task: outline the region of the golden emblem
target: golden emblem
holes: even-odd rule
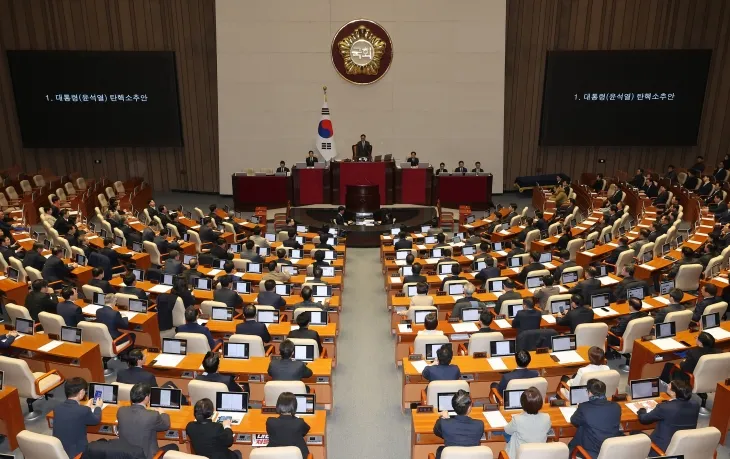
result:
[[[344,66],[347,74],[354,75],[377,75],[381,65],[381,60],[387,48],[387,42],[376,35],[365,25],[359,25],[351,34],[343,38],[337,43],[339,51],[344,61]]]

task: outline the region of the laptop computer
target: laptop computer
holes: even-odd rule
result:
[[[314,350],[315,345],[300,345],[298,344],[294,346],[294,360],[302,361],[306,362],[310,362],[314,361],[315,349]]]
[[[492,249],[495,251],[502,251],[503,249],[503,243],[501,242],[494,242],[493,245]]]
[[[504,291],[504,281],[502,280],[489,280],[487,283],[487,288],[488,292],[499,292]]]
[[[164,354],[182,355],[186,355],[187,344],[187,340],[180,339],[166,338],[162,338],[162,347],[161,352]]]
[[[561,283],[564,284],[576,282],[578,281],[578,272],[576,271],[568,271],[570,272],[565,272],[561,274]]]
[[[417,324],[423,324],[425,321],[426,316],[434,312],[430,310],[417,310],[415,311],[414,312],[414,323]]]
[[[704,330],[715,328],[720,326],[720,316],[719,312],[715,312],[717,313],[707,314],[701,316],[701,328]],[[17,324],[16,327],[17,330]]]
[[[114,245],[121,246],[119,247],[125,246],[124,239],[120,236],[115,236],[113,241]]]
[[[105,294],[100,292],[93,292],[92,303],[93,304],[100,306],[104,306],[105,304]]]
[[[630,395],[632,400],[646,399],[659,397],[660,393],[660,389],[659,378],[648,378],[630,381]]]
[[[676,336],[676,323],[673,321],[669,322],[661,323],[656,324],[655,329],[655,338],[657,339],[666,338],[670,338]]]
[[[80,254],[76,254],[75,258],[75,262],[80,266],[86,266],[88,261],[86,256]]]
[[[172,274],[163,274],[161,282],[160,282],[162,285],[171,286],[173,285],[174,275]]]
[[[108,404],[118,405],[118,394],[119,386],[111,384],[91,382],[87,393],[90,399],[101,399],[104,406]]]
[[[589,401],[589,396],[587,386],[583,385],[581,386],[571,386],[569,395],[570,399],[570,405],[577,405],[581,403]]]
[[[435,248],[431,250],[431,258],[440,258],[443,256],[441,248]]]
[[[664,295],[669,293],[674,287],[675,283],[674,280],[668,280],[666,281],[661,281],[659,291],[660,295]]]
[[[211,320],[228,321],[233,321],[233,309],[225,307],[212,307],[211,314]]]
[[[322,277],[324,277],[331,278],[335,276],[335,267],[333,266],[323,266],[321,267],[322,271]]]
[[[276,242],[276,235],[273,233],[265,233],[265,240],[270,243],[275,242]]]
[[[233,425],[238,425],[242,421],[248,410],[248,404],[249,394],[246,392],[216,392],[216,408],[217,416],[216,421],[221,422],[229,419]]]
[[[402,249],[397,251],[396,252],[396,260],[405,260],[410,253],[411,253],[410,249]]]
[[[522,407],[520,401],[521,396],[525,389],[520,389],[518,390],[506,390],[503,392],[504,410],[522,410]]]
[[[466,256],[473,255],[476,253],[476,247],[472,245],[467,245],[469,246],[463,246],[462,249],[462,255]]]
[[[608,274],[609,274],[606,266],[605,265],[601,265],[597,267],[597,273],[596,278],[598,278],[608,276]]]
[[[18,282],[19,276],[19,270],[15,268],[11,267],[8,267],[7,272],[7,277],[11,280],[15,282]]]
[[[524,304],[510,304],[512,305],[508,305],[507,312],[507,314],[508,318],[512,319],[518,312],[524,309]]]
[[[212,291],[212,279],[204,277],[199,277],[197,278],[193,278],[193,282],[194,289],[206,291]]]
[[[259,247],[258,250],[258,254],[264,258],[270,256],[271,252],[271,249],[268,247]]]
[[[598,308],[610,306],[610,293],[603,293],[601,294],[595,294],[591,295],[591,308]]]
[[[452,263],[447,263],[445,264],[439,264],[438,267],[438,274],[441,275],[451,275],[452,273],[453,267],[456,264]]]
[[[456,392],[440,392],[437,396],[437,412],[441,413],[442,412],[446,411],[450,417],[456,416],[456,413],[453,408],[453,398],[456,394]]]
[[[24,335],[30,335],[30,336],[34,335],[34,323],[32,319],[15,318],[15,329],[19,334]]]
[[[510,356],[515,354],[515,340],[499,340],[495,341],[490,341],[490,357]]]
[[[137,242],[133,242],[132,245],[132,251],[139,253],[141,253],[145,250],[143,250],[143,246],[141,243]]]
[[[653,251],[648,251],[643,254],[642,263],[647,263],[653,260]]]
[[[256,322],[268,324],[275,323],[279,323],[279,310],[275,310],[257,309]]]
[[[276,284],[275,287],[275,292],[280,295],[283,296],[289,296],[291,295],[291,291],[292,285],[290,284]]]
[[[321,311],[308,311],[310,315],[310,326],[323,326],[327,325],[328,321],[328,312],[319,310]]]
[[[463,295],[464,293],[464,284],[462,283],[453,283],[448,285],[448,294],[451,295]]]
[[[642,299],[646,296],[645,294],[645,290],[643,286],[636,286],[638,287],[634,287],[627,289],[627,299],[635,298]]]
[[[470,308],[463,308],[461,311],[461,316],[460,318],[462,322],[476,322],[480,320],[480,315],[481,313],[478,307],[472,307]]]
[[[61,332],[60,337],[62,341],[75,344],[81,344],[82,340],[82,329],[75,327],[61,326]]]
[[[241,252],[243,248],[243,244],[230,244],[228,251],[230,253],[239,253]]]
[[[262,264],[260,263],[248,263],[246,266],[246,272],[250,273],[254,273],[261,274],[262,272]]]
[[[429,343],[425,345],[425,360],[433,361],[437,360],[437,352],[442,346],[451,344],[437,343]]]
[[[130,299],[129,302],[129,311],[139,313],[146,313],[148,310],[148,300]]]
[[[332,295],[332,286],[328,285],[325,285],[317,284],[313,286],[313,296],[318,297],[331,297]]]
[[[247,294],[251,293],[251,282],[247,281],[234,281],[233,284],[233,289],[239,294]]]
[[[540,263],[551,263],[552,261],[552,254],[549,252],[544,252],[540,254],[540,257],[538,261]]]
[[[297,225],[296,228],[296,232],[299,233],[305,233],[309,232],[309,230],[307,226],[301,225]]]
[[[224,342],[223,355],[225,358],[240,359],[249,359],[249,343],[240,343]]]
[[[572,334],[565,335],[551,336],[551,348],[553,352],[572,351],[577,349],[576,339],[576,335]]]
[[[177,389],[171,389],[155,387],[151,388],[150,399],[150,407],[154,408],[171,409],[180,409],[181,403],[181,390]]]
[[[551,304],[551,313],[553,314],[562,313],[569,310],[570,308],[570,300],[560,300],[558,301],[553,301]]]
[[[390,233],[391,236],[395,236],[399,235],[400,231],[400,228],[391,228]]]
[[[400,268],[401,274],[403,277],[413,275],[413,270],[412,272],[413,267],[411,266],[404,266]]]
[[[417,285],[410,285],[407,287],[407,291],[406,293],[407,297],[411,297],[417,295]]]
[[[594,248],[596,244],[595,240],[593,239],[589,240],[587,240],[584,245],[584,250],[590,250]]]
[[[531,276],[533,277],[528,277],[526,280],[526,286],[528,289],[542,287],[544,284],[543,279],[542,281],[542,276]]]
[[[474,272],[478,272],[487,267],[486,262],[482,260],[477,260],[479,261],[474,261],[472,264],[472,269]]]
[[[522,257],[514,256],[516,257],[509,258],[509,267],[515,268],[516,267],[520,267],[523,265],[523,261]]]
[[[296,415],[301,416],[313,415],[315,412],[316,403],[315,401],[316,399],[315,394],[297,394],[295,395],[297,403]]]
[[[299,271],[297,266],[291,265],[281,265],[280,270],[281,268],[281,272],[288,274],[291,276],[298,275]]]

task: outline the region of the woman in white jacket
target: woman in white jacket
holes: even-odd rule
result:
[[[520,398],[520,401],[523,413],[513,415],[511,420],[505,427],[505,440],[507,441],[506,450],[510,458],[516,458],[519,446],[523,444],[534,443],[546,443],[548,434],[551,429],[551,423],[550,416],[546,413],[539,412],[543,405],[543,398],[538,389],[534,387],[530,387],[523,392]]]
[[[590,364],[584,367],[579,368],[573,378],[568,380],[567,383],[570,386],[575,385],[579,385],[583,374],[599,371],[611,370],[605,363],[605,354],[604,350],[596,346],[592,346],[588,352],[588,356]]]

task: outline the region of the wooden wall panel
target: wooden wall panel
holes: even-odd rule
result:
[[[77,171],[88,177],[127,178],[131,176],[142,176],[157,190],[179,189],[212,192],[218,192],[219,181],[215,4],[214,0],[0,0],[0,169],[18,165],[28,173],[46,167],[61,174]],[[176,56],[179,96],[184,146],[180,148],[132,148],[24,149],[22,145],[5,50],[105,50],[128,51],[174,51]]]
[[[508,0],[507,31],[504,167],[505,189],[511,189],[516,176],[561,172],[577,177],[585,170],[612,174],[618,170],[631,171],[639,167],[664,171],[669,163],[682,167],[690,167],[696,155],[703,155],[710,169],[730,151],[730,22],[730,2],[714,0],[539,0]],[[711,47],[713,54],[697,147],[542,147],[538,145],[543,92],[545,59],[547,50],[686,49]],[[600,158],[606,158],[606,164],[597,163]]]

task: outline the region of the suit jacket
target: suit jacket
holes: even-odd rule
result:
[[[123,333],[118,331],[118,329],[129,329],[129,322],[127,318],[123,318],[119,312],[107,306],[105,306],[97,310],[95,322],[103,324],[107,327],[112,339],[118,338]]]
[[[217,345],[209,329],[206,327],[197,323],[196,321],[191,323],[187,323],[177,327],[177,332],[182,333],[196,333],[204,335],[207,338],[209,346],[211,350]]]
[[[252,319],[238,324],[235,329],[235,334],[253,335],[261,337],[263,343],[269,343],[271,340],[271,336],[265,324],[256,322],[256,321]]]
[[[60,234],[58,235],[63,235],[67,234],[72,225],[71,226],[70,222],[62,218],[58,218],[55,222],[53,226],[53,228]]]
[[[484,421],[470,418],[469,416],[458,415],[449,419],[439,418],[434,426],[434,434],[443,439],[446,447],[453,446],[480,446],[481,438],[484,433]]]
[[[709,195],[712,190],[713,186],[712,183],[708,182],[702,185],[701,185],[697,191],[700,196],[705,196]]]
[[[677,312],[684,311],[685,309],[684,305],[680,304],[670,304],[665,307],[658,309],[655,318],[655,324],[663,323],[666,318],[667,314],[673,312]]]
[[[302,249],[302,245],[295,239],[291,238],[283,241],[282,244],[285,247],[290,247],[296,249]]]
[[[16,251],[9,247],[1,246],[0,247],[0,252],[3,256],[5,260],[9,262],[9,258],[12,257],[17,259],[19,260],[23,259],[16,252]]]
[[[69,277],[71,271],[59,257],[52,256],[47,259],[42,271],[42,277],[49,282],[61,281]]]
[[[607,199],[612,204],[616,204],[621,201],[621,199],[623,196],[623,191],[619,190]]]
[[[170,428],[170,419],[168,414],[161,414],[155,411],[146,409],[144,406],[136,404],[134,405],[120,407],[117,413],[118,429],[119,438],[132,445],[140,447],[144,450],[146,459],[152,459],[159,448],[157,440],[157,432],[164,432]]]
[[[394,246],[396,250],[407,249],[412,249],[413,245],[412,241],[405,239],[401,239],[403,240],[398,240],[394,245]]]
[[[586,302],[589,302],[592,294],[598,289],[602,287],[600,280],[594,278],[590,278],[579,282],[574,287],[569,290],[569,293],[580,293],[583,297]]]
[[[319,162],[317,157],[306,157],[305,160],[306,166],[309,167],[313,167],[315,163]]]
[[[178,260],[172,259],[168,259],[165,264],[163,271],[163,273],[171,274],[175,275],[179,275],[183,273],[184,267],[182,263]]]
[[[684,187],[690,190],[694,190],[697,186],[699,182],[699,178],[692,176],[688,176],[686,180],[685,179]]]
[[[196,455],[203,456],[209,458],[232,459],[236,459],[239,457],[228,448],[233,444],[234,434],[230,428],[224,428],[222,424],[209,419],[201,422],[195,421],[189,422],[186,427],[186,431]]]
[[[111,286],[110,282],[102,279],[98,279],[92,278],[88,283],[89,285],[100,288],[106,294],[115,293],[115,289]]]
[[[604,180],[601,180],[599,179],[595,181],[592,187],[593,190],[597,192],[601,191],[603,188]]]
[[[154,231],[149,228],[145,228],[142,232],[142,241],[155,242],[155,235]]]
[[[658,194],[654,201],[655,206],[656,205],[663,205],[667,203],[668,201],[669,195],[667,191],[663,192]]]
[[[23,259],[23,267],[32,267],[42,272],[47,259],[41,255],[37,251],[32,250],[28,251]]]
[[[621,280],[618,284],[615,291],[614,295],[617,300],[623,300],[627,299],[627,290],[631,288],[639,287],[643,287],[645,293],[647,294],[650,292],[648,283],[645,281],[640,279],[636,279],[633,277],[629,276]]]
[[[717,217],[726,213],[727,213],[728,209],[727,203],[723,201],[720,201],[715,207],[714,213],[716,217]]]
[[[500,394],[505,390],[508,384],[511,380],[518,379],[526,379],[538,377],[539,373],[535,370],[531,370],[523,368],[518,368],[507,373],[503,373],[497,388]]]
[[[94,426],[99,424],[101,420],[101,407],[97,407],[93,411],[88,407],[84,405],[80,405],[77,401],[66,399],[65,401],[54,408],[53,436],[60,440],[66,453],[68,454],[69,458],[73,458],[84,451],[87,445],[87,433],[86,426]]]
[[[119,370],[117,374],[117,382],[127,384],[132,384],[143,383],[148,384],[152,387],[158,387],[155,376],[151,373],[139,367],[130,367],[130,368]]]
[[[175,250],[179,249],[180,245],[176,242],[170,242],[163,236],[159,235],[154,237],[153,241],[156,245],[160,254],[165,254],[174,249]]]
[[[571,418],[571,423],[577,427],[576,434],[569,444],[569,447],[572,451],[576,446],[580,445],[594,458],[598,456],[603,441],[609,438],[620,436],[622,432],[618,429],[620,425],[621,409],[619,404],[604,399],[595,399],[579,404],[576,411]]]
[[[220,237],[221,233],[209,227],[205,226],[200,229],[199,235],[202,243],[215,243],[219,237]]]
[[[214,301],[219,301],[224,303],[230,308],[238,308],[243,306],[243,301],[239,294],[229,288],[223,288],[219,289],[215,289],[213,297]]]
[[[280,360],[272,360],[268,368],[268,373],[272,378],[273,380],[286,381],[298,381],[312,376],[312,370],[306,366],[304,362],[287,359],[282,359]]]
[[[708,298],[705,298],[700,301],[698,301],[695,307],[694,312],[692,317],[692,321],[697,322],[701,321],[701,317],[704,313],[706,307],[721,301],[721,298],[717,297],[712,297]]]
[[[113,249],[109,248],[101,248],[100,253],[108,258],[111,266],[113,267],[118,266],[122,264],[120,259],[129,259],[133,256],[131,253],[125,254],[120,254]]]
[[[41,312],[46,312],[54,314],[57,314],[58,297],[54,294],[50,295],[46,293],[31,291],[27,296],[25,302],[25,306],[28,310],[31,317],[35,322],[39,322],[38,314]]]
[[[486,284],[487,281],[492,278],[501,276],[501,272],[499,268],[495,266],[487,267],[479,271],[474,277],[482,281]]]
[[[456,365],[450,364],[448,365],[438,364],[436,365],[428,366],[423,370],[422,374],[425,379],[429,381],[442,380],[461,380],[460,368]]]
[[[645,317],[649,314],[640,311],[638,312],[632,312],[631,314],[625,315],[620,316],[618,320],[616,325],[610,328],[610,330],[614,335],[621,336],[624,334],[627,327],[630,321],[636,319]]]
[[[410,157],[406,159],[406,163],[407,162],[412,166],[418,166],[419,162],[420,162],[418,158],[416,157]]]
[[[465,167],[456,167],[454,170],[454,172],[459,173],[464,173],[468,172],[468,169]]]
[[[558,283],[559,283],[563,272],[566,268],[578,266],[575,262],[576,261],[569,260],[557,267],[553,273],[554,278],[557,284]]]
[[[278,308],[282,308],[286,305],[286,301],[280,295],[273,291],[270,292],[266,291],[260,291],[257,296],[257,303],[260,305],[270,305]]]
[[[404,276],[403,283],[403,284],[408,283],[415,283],[424,282],[428,281],[426,276],[418,275],[411,275],[409,276]]]
[[[365,157],[369,157],[372,153],[372,146],[369,141],[362,141],[358,141],[356,148],[356,158]]]
[[[557,324],[563,326],[569,326],[572,334],[574,333],[577,326],[584,323],[592,323],[594,320],[594,313],[592,309],[584,306],[580,306],[567,312],[563,317],[557,319]]]
[[[495,310],[497,314],[501,314],[502,309],[502,305],[504,301],[509,300],[522,299],[522,296],[517,292],[513,290],[505,293],[500,296],[497,301],[495,306]]]
[[[0,335],[0,349],[6,349],[10,348],[13,343],[15,339],[15,337],[4,334],[5,335]]]
[[[700,406],[694,399],[686,400],[676,399],[660,403],[650,412],[647,413],[645,409],[641,409],[638,413],[639,421],[643,424],[658,423],[650,436],[651,440],[662,450],[666,450],[674,433],[680,430],[693,429],[697,427],[697,421],[699,414]]]
[[[119,289],[119,293],[127,294],[136,296],[139,299],[147,300],[148,298],[146,292],[142,289],[132,286],[124,286]]]
[[[57,314],[63,317],[66,325],[72,327],[76,327],[78,323],[83,321],[84,319],[83,313],[80,307],[74,303],[69,301],[65,301],[57,304]]]
[[[89,443],[81,458],[83,459],[145,459],[144,450],[137,446],[131,445],[123,440],[116,438],[112,440],[102,439]]]
[[[158,320],[160,331],[165,331],[173,328],[173,322],[172,318],[173,310],[177,300],[178,295],[171,293],[163,293],[158,295],[156,308],[157,310]]]
[[[300,329],[290,331],[287,338],[312,339],[317,342],[320,354],[321,354],[323,349],[321,339],[317,331],[306,328],[298,328]]]
[[[519,311],[518,311],[513,320],[512,327],[518,330],[518,334],[523,331],[537,329],[539,330],[542,316],[541,311],[534,309],[524,309]]]
[[[679,365],[681,370],[688,373],[692,373],[694,370],[700,358],[705,355],[718,353],[719,349],[714,348],[695,347],[688,350],[685,358]]]
[[[304,437],[309,431],[310,427],[303,419],[289,415],[280,415],[277,417],[269,417],[266,421],[266,430],[269,437],[269,447],[290,446],[296,446],[301,450],[303,458],[307,458],[309,452]]]
[[[547,269],[540,263],[535,262],[525,266],[524,266],[518,275],[518,279],[520,283],[525,284],[527,276],[530,272],[535,271]]]
[[[210,373],[204,372],[195,377],[196,380],[221,383],[226,385],[229,392],[241,392],[244,390],[234,381],[234,375],[225,375],[218,373]]]

